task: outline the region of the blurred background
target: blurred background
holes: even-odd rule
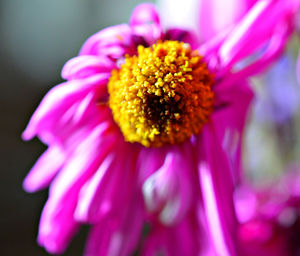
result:
[[[0,0],[0,76],[1,88],[0,99],[1,119],[0,134],[2,143],[1,152],[1,159],[2,167],[0,181],[1,216],[0,249],[0,255],[49,255],[36,244],[36,239],[40,214],[47,197],[48,190],[33,194],[28,194],[22,190],[22,182],[26,174],[39,156],[47,148],[37,139],[27,142],[21,141],[21,134],[34,110],[49,89],[62,81],[60,74],[61,69],[65,62],[72,57],[76,56],[82,44],[90,35],[107,26],[127,22],[134,6],[143,1],[135,0],[120,1],[116,0],[50,0]],[[254,106],[249,117],[250,124],[245,135],[245,154],[244,159],[245,169],[249,178],[257,184],[261,184],[279,175],[284,169],[297,167],[299,163],[300,143],[300,113],[299,109],[300,99],[300,92],[295,73],[295,62],[299,45],[299,38],[295,35],[284,56],[264,75],[253,80],[254,88],[257,93]],[[85,237],[87,232],[86,226],[72,242],[65,255],[82,255]]]

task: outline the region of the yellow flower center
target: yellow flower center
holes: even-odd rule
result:
[[[108,83],[109,99],[109,105],[112,110],[113,118],[120,128],[127,142],[137,142],[147,147],[159,147],[166,144],[182,143],[193,135],[199,133],[204,123],[206,123],[213,109],[214,94],[211,88],[213,82],[213,78],[206,65],[196,51],[192,51],[189,45],[178,41],[166,41],[159,42],[147,48],[138,45],[138,56],[126,56],[125,61],[119,70],[114,70]]]

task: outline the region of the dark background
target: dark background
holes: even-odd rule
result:
[[[136,0],[125,1],[109,0],[0,0],[0,99],[1,121],[0,129],[1,143],[1,161],[0,194],[1,207],[0,214],[0,255],[6,256],[23,255],[49,255],[37,245],[36,240],[40,213],[47,198],[48,191],[44,191],[33,194],[27,194],[22,188],[22,181],[38,157],[47,148],[37,139],[27,142],[22,141],[21,135],[30,117],[42,98],[51,87],[61,82],[60,71],[66,61],[77,54],[82,44],[90,35],[107,26],[127,22],[135,5],[142,1]],[[87,233],[87,226],[79,234],[72,242],[65,255],[82,255],[85,237]]]

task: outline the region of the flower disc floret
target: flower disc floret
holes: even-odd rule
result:
[[[109,95],[109,105],[112,110],[113,117],[115,121],[119,126],[127,142],[137,142],[147,147],[159,147],[166,144],[176,144],[184,142],[194,134],[198,134],[201,130],[202,126],[206,123],[213,109],[214,94],[212,90],[213,78],[201,56],[191,49],[189,45],[185,43],[176,41],[160,41],[150,47],[138,46],[138,54],[133,56],[126,56],[125,60],[120,69],[113,71],[108,85]]]

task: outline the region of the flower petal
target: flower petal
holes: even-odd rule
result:
[[[41,217],[38,239],[39,243],[45,247],[50,253],[60,253],[64,251],[77,229],[78,225],[73,216],[77,202],[80,189],[90,176],[95,172],[102,160],[109,150],[113,142],[106,138],[105,141],[101,135],[105,131],[103,126],[96,127],[87,137],[74,151],[72,157],[69,157],[69,161],[64,166],[64,167],[56,177],[51,185],[49,193],[49,198],[46,204]]]
[[[107,89],[106,86],[109,74],[99,74],[83,80],[75,80],[61,84],[55,87],[48,92],[33,115],[26,129],[23,133],[23,139],[28,140],[45,129],[50,130],[57,125],[58,121],[73,105],[77,101],[79,101],[85,97],[89,92],[94,91],[101,92],[105,93]]]
[[[256,3],[236,27],[228,36],[219,51],[222,69],[229,69],[231,66],[244,58],[249,56],[266,44],[272,36],[278,30],[277,23],[280,27],[284,23],[292,27],[292,17],[299,7],[300,2],[292,0],[279,0],[275,1],[269,0],[261,0]]]
[[[154,23],[160,25],[159,16],[155,7],[156,6],[150,3],[145,3],[137,6],[134,10],[131,16],[129,24],[132,26],[138,25],[149,24]]]
[[[117,150],[108,154],[94,175],[85,185],[81,190],[75,214],[75,218],[79,221],[91,223],[97,223],[105,216],[108,214],[116,216],[120,215],[124,208],[129,204],[135,184],[134,173],[136,157],[136,150],[130,144],[124,143],[124,145],[119,145]],[[130,152],[130,156],[128,156],[123,152]]]
[[[160,221],[167,225],[173,224],[183,218],[190,206],[192,199],[194,185],[192,176],[193,168],[191,165],[192,159],[187,155],[186,155],[177,148],[173,149],[170,149],[166,156],[163,166],[148,178],[143,185],[143,192],[146,205],[149,212],[159,212]]]
[[[215,110],[212,115],[211,118],[216,134],[223,148],[227,153],[230,160],[233,165],[232,167],[234,172],[233,176],[235,181],[239,180],[241,173],[242,175],[241,164],[241,153],[244,128],[248,117],[251,102],[252,102],[254,94],[250,86],[247,81],[243,81],[238,84],[233,84],[229,87],[216,86],[215,91]]]
[[[45,205],[41,216],[39,228],[38,238],[37,238],[39,245],[44,247],[49,253],[60,254],[64,252],[68,245],[71,240],[78,230],[79,224],[75,222],[72,216],[74,210],[75,198],[71,198],[63,203],[63,205],[57,205],[49,198]]]
[[[154,23],[152,24],[145,24],[132,26],[132,31],[133,37],[132,37],[134,42],[136,46],[141,45],[143,45],[145,47],[149,47],[153,44],[157,42],[157,40],[162,39],[163,36],[162,29],[160,26]]]
[[[262,72],[276,60],[282,53],[284,49],[286,43],[291,33],[291,28],[284,23],[282,23],[277,25],[277,32],[272,35],[268,44],[264,49],[258,56],[254,58],[251,63],[247,65],[243,65],[237,70],[225,77],[221,83],[221,86],[226,86],[236,83],[241,80],[246,79],[246,78]]]
[[[67,80],[80,79],[86,78],[100,73],[108,73],[116,67],[115,63],[107,57],[105,56],[79,56],[74,58],[73,58],[67,62],[64,66],[62,70],[62,77]]]
[[[86,256],[94,256],[98,255],[105,256],[127,256],[132,255],[138,246],[138,241],[141,235],[142,228],[143,222],[143,212],[142,208],[143,204],[139,193],[136,193],[136,195],[132,200],[127,207],[122,209],[123,216],[117,219],[113,217],[104,220],[93,226],[91,230],[89,235],[88,240],[84,254]]]
[[[138,178],[140,184],[143,184],[147,178],[163,166],[166,154],[166,149],[165,147],[159,148],[148,148],[142,147],[140,151],[139,156],[137,162],[137,168],[139,176]]]
[[[157,40],[162,38],[162,28],[160,24],[159,17],[154,5],[150,3],[145,3],[137,6],[134,10],[131,16],[130,23],[131,28],[133,36],[133,40],[136,46],[140,44],[148,47],[155,43]]]
[[[218,33],[223,30],[228,28],[236,23],[246,12],[253,4],[255,0],[231,0],[227,1],[219,0],[204,0],[200,2],[199,28],[201,29],[201,38],[205,41],[209,40]]]
[[[237,223],[233,203],[233,180],[231,167],[227,156],[221,146],[221,142],[218,141],[214,126],[209,123],[203,129],[199,143],[199,154],[203,157],[198,160],[198,169],[200,186],[202,191],[203,204],[203,208],[207,221],[209,234],[217,255],[231,256],[238,255],[236,250],[237,238]]]
[[[172,40],[181,41],[190,44],[190,45],[192,49],[196,49],[199,45],[199,42],[196,35],[191,31],[181,29],[177,28],[172,28],[174,29],[169,29],[167,30],[164,38],[167,40]]]
[[[64,152],[56,145],[51,145],[48,149],[39,159],[26,177],[23,183],[24,189],[28,192],[35,192],[41,189],[48,187],[51,182],[61,167],[62,167],[65,160]]]
[[[106,56],[111,58],[116,59],[124,57],[126,53],[130,54],[136,51],[134,45],[132,41],[132,32],[130,27],[125,24],[121,24],[104,29],[100,31],[92,36],[85,42],[80,51],[79,55],[89,55]]]
[[[199,231],[196,227],[197,224],[193,216],[189,215],[176,225],[172,226],[162,226],[154,224],[150,227],[150,232],[147,236],[144,243],[141,251],[141,255],[146,256],[161,255],[179,256],[184,255],[190,256],[195,255],[199,255],[200,249],[200,238],[198,232]]]

